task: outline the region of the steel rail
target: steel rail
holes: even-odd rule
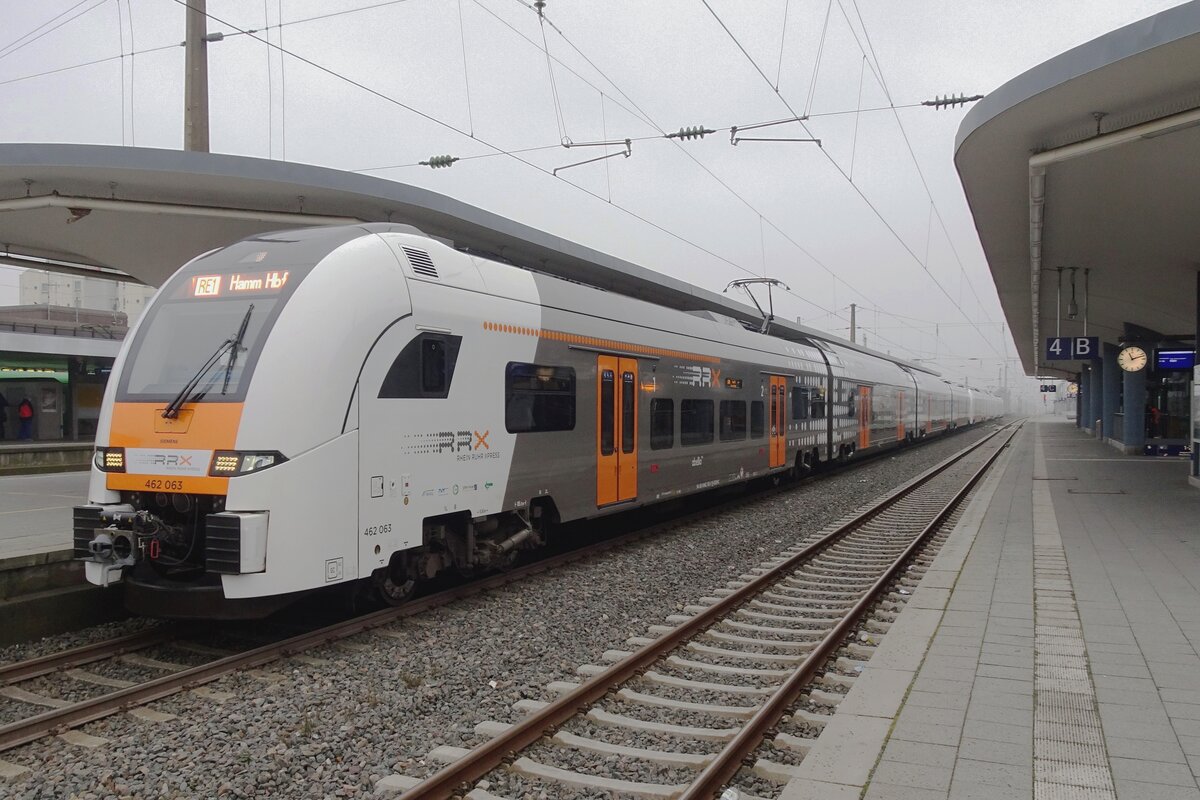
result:
[[[502,764],[506,758],[530,746],[551,730],[562,725],[580,711],[608,694],[613,687],[629,680],[689,639],[795,569],[799,565],[861,525],[889,508],[1003,432],[1002,428],[978,442],[967,447],[899,487],[873,506],[709,607],[704,611],[609,667],[493,738],[472,749],[464,756],[400,795],[400,800],[429,800],[449,797],[463,785],[474,783]]]
[[[314,647],[344,639],[502,586],[660,534],[666,531],[727,510],[741,503],[752,502],[792,489],[795,485],[758,494],[734,503],[724,503],[554,556],[505,572],[409,602],[400,607],[388,608],[233,655],[61,708],[52,710],[0,727],[0,752],[202,685],[239,670],[259,667]],[[882,503],[890,505],[910,488],[932,477],[950,465],[951,460],[922,473],[889,495]],[[817,478],[839,473],[841,468],[804,477],[798,484],[803,485]],[[995,437],[994,433],[952,457],[960,457]],[[869,510],[855,518],[862,522],[874,514]],[[27,662],[10,665],[15,668]]]
[[[94,643],[83,645],[63,651],[21,661],[0,665],[0,686],[9,685],[43,675],[97,661],[113,656],[145,648],[177,638],[179,634],[165,626],[158,626],[152,628]]]
[[[744,762],[759,746],[770,728],[775,725],[798,698],[807,684],[838,649],[911,558],[944,523],[993,464],[1016,434],[1015,429],[1005,442],[983,463],[876,581],[837,625],[744,725],[686,789],[677,800],[709,800],[731,781]]]
[[[550,557],[458,587],[411,601],[400,607],[388,608],[233,655],[59,709],[55,709],[0,727],[0,752],[206,683],[238,670],[258,667],[316,646],[340,640],[493,589],[648,538],[727,510],[741,503],[754,502],[793,487],[775,488],[732,503],[726,502]],[[0,686],[45,674],[63,666],[86,662],[70,660],[85,655],[82,651],[118,641],[111,641],[8,665],[0,674]],[[149,632],[144,631],[125,637],[128,649],[135,649],[139,638],[148,636]],[[832,475],[841,470],[832,470],[819,475]],[[802,484],[818,476],[811,476],[797,483]],[[101,654],[87,660],[92,661],[105,657]]]

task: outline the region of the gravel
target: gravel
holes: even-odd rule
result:
[[[376,781],[392,772],[425,776],[440,766],[425,761],[430,748],[443,744],[468,747],[480,742],[472,727],[482,720],[516,721],[511,705],[522,698],[549,699],[543,687],[552,680],[578,680],[577,665],[597,662],[604,649],[627,649],[624,641],[781,552],[982,436],[985,431],[971,431],[833,476],[579,563],[390,626],[391,636],[363,635],[353,641],[371,645],[365,652],[326,646],[305,654],[326,661],[317,665],[290,658],[257,672],[233,675],[209,685],[234,697],[221,704],[188,691],[150,705],[178,718],[151,724],[122,713],[84,726],[85,732],[110,740],[96,750],[74,747],[52,738],[7,752],[3,759],[29,767],[32,773],[2,787],[13,798],[158,796],[177,797],[362,797],[372,795]],[[498,772],[491,791],[509,797],[611,797],[605,794],[570,793],[557,786]],[[112,627],[130,631],[148,623],[133,621],[0,652],[0,658],[18,658],[112,635]],[[612,742],[664,749],[664,739],[573,721],[568,728],[585,736],[588,729]],[[732,722],[692,713],[695,724],[725,727]],[[722,682],[720,674],[705,674],[704,681]],[[692,712],[668,712],[681,721]],[[797,735],[801,725],[780,728]],[[634,706],[609,700],[610,707]],[[743,621],[784,625],[743,617]]]

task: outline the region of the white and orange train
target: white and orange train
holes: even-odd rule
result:
[[[441,570],[486,569],[542,542],[548,524],[614,513],[766,476],[781,476],[999,416],[996,398],[949,384],[930,371],[845,343],[813,336],[766,334],[718,313],[671,308],[466,252],[402,224],[367,224],[286,231],[251,238],[197,257],[166,282],[124,344],[105,395],[87,504],[74,510],[75,547],[93,584],[126,583],[126,604],[137,613],[169,617],[259,616],[319,587],[355,582],[396,603]]]

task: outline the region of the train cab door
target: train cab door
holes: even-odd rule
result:
[[[597,361],[597,507],[636,499],[637,493],[637,469],[638,451],[637,428],[638,368],[636,359],[605,355],[599,355]]]
[[[770,453],[769,466],[773,468],[784,466],[786,462],[786,394],[787,378],[780,376],[770,376],[770,404],[769,449]]]
[[[905,438],[905,423],[904,419],[905,407],[905,391],[902,389],[897,390],[896,409],[897,431],[897,442],[904,442]]]
[[[859,439],[858,448],[864,450],[869,447],[871,439],[872,409],[872,386],[859,386],[858,411]]]

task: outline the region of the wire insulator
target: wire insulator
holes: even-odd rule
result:
[[[683,140],[696,139],[701,139],[707,134],[715,133],[714,129],[708,129],[702,125],[698,126],[682,127],[678,132],[666,134],[665,138],[679,139]]]
[[[431,156],[427,161],[418,162],[420,165],[427,166],[435,169],[440,168],[447,168],[460,159],[449,155]]]
[[[921,105],[932,107],[939,110],[943,108],[952,108],[982,99],[985,95],[975,95],[971,96],[959,95],[947,95],[945,98],[939,95],[933,100],[922,101]]]

